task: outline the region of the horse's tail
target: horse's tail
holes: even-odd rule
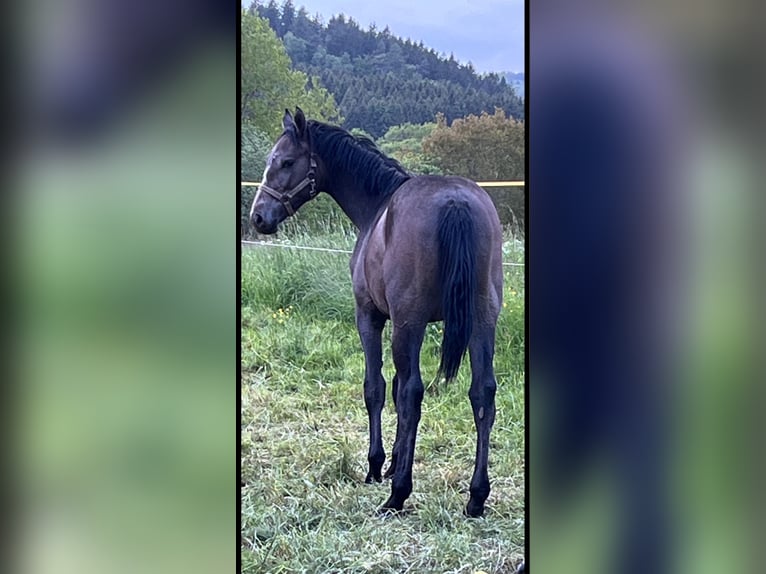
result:
[[[450,200],[441,208],[438,232],[439,252],[439,279],[442,290],[442,308],[444,324],[440,364],[439,371],[448,381],[455,377],[470,340],[474,318],[476,289],[476,272],[475,268],[476,242],[475,226],[469,206],[464,202]]]

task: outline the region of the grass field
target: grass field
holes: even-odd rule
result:
[[[244,572],[369,572],[512,573],[524,554],[524,292],[523,267],[505,267],[505,303],[498,325],[495,365],[498,385],[496,420],[491,440],[490,461],[491,491],[484,519],[468,519],[463,516],[474,461],[475,431],[467,394],[470,377],[467,359],[457,379],[447,386],[434,380],[437,367],[441,324],[429,325],[420,362],[426,389],[413,469],[414,490],[401,517],[380,518],[374,513],[389,495],[390,481],[372,485],[363,484],[367,468],[368,426],[362,388],[364,360],[356,330],[347,255],[262,247],[242,249],[242,440],[242,567]],[[308,233],[296,224],[289,224],[278,241],[301,245],[352,248],[355,237],[351,229]],[[391,393],[390,325],[384,333],[384,376],[389,383],[383,418],[384,447],[388,458],[395,433],[395,415]],[[523,263],[523,245],[508,236],[504,248],[506,262]]]

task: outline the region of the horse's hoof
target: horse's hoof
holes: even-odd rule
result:
[[[382,518],[396,517],[399,518],[403,517],[413,512],[413,508],[397,508],[390,506],[386,504],[381,507],[377,510],[377,515]]]
[[[366,484],[370,484],[374,482],[378,482],[378,483],[382,482],[382,479],[379,473],[375,474],[371,472],[369,472],[365,478],[365,482]]]
[[[377,516],[384,518],[398,516],[401,514],[401,510],[398,510],[394,508],[388,507],[384,505],[377,510]]]
[[[398,515],[403,514],[403,501],[398,502],[392,495],[382,506],[378,511],[378,515]]]
[[[485,508],[483,503],[477,503],[470,499],[467,505],[464,510],[464,515],[470,518],[478,518],[482,516]]]

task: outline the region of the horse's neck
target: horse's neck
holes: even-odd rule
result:
[[[350,174],[340,174],[328,186],[327,192],[334,200],[359,230],[365,232],[372,224],[381,206],[386,200],[382,198],[374,198],[367,194],[358,184],[358,179]]]

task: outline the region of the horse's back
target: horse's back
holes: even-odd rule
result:
[[[487,193],[475,183],[463,178],[450,176],[418,176],[409,180],[397,190],[369,236],[365,256],[366,283],[377,306],[392,317],[399,312],[423,321],[434,321],[442,319],[439,273],[440,242],[439,227],[449,208],[457,206],[471,217],[478,296],[498,300],[502,283],[502,230],[496,210]]]

